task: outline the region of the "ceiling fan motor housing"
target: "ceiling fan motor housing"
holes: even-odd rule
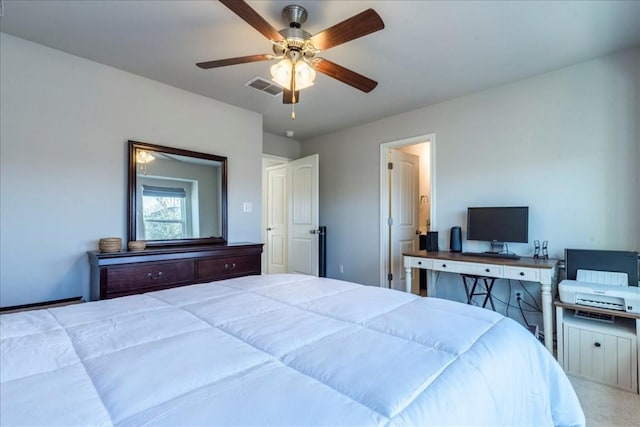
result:
[[[297,5],[288,5],[282,11],[283,16],[289,24],[290,28],[300,28],[301,24],[306,22],[308,15],[306,10],[304,7]]]

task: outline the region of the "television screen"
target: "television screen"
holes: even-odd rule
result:
[[[528,243],[528,207],[469,207],[467,218],[467,240],[506,242]]]

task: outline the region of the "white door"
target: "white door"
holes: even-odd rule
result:
[[[289,272],[309,274],[317,276],[319,264],[318,259],[319,197],[319,180],[318,175],[319,157],[317,154],[287,163],[289,173],[289,198],[290,202],[288,254],[289,252]]]
[[[283,273],[287,273],[287,230],[288,226],[287,181],[287,164],[267,168],[267,199],[266,208],[267,212],[266,255],[266,270],[267,274]]]
[[[404,275],[402,253],[418,250],[419,210],[419,156],[395,150],[390,150],[389,161],[392,165],[390,171],[390,238],[389,256],[391,279],[388,284],[390,288],[403,291],[406,289]]]

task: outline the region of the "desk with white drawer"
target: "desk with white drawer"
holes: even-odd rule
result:
[[[437,272],[447,272],[526,281],[538,282],[541,286],[541,297],[545,345],[549,351],[553,352],[553,327],[552,286],[556,283],[557,260],[543,259],[538,259],[523,257],[518,260],[495,258],[477,257],[448,252],[428,252],[423,250],[403,254],[407,292],[411,292],[412,274],[412,268],[426,269],[429,273],[427,280],[427,296],[433,295],[433,286],[435,282]]]

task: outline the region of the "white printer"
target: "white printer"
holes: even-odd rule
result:
[[[563,280],[559,285],[560,301],[567,303],[602,308],[640,314],[640,289],[638,285],[638,252],[621,251],[591,250],[565,249],[565,266],[567,274],[567,280]]]
[[[606,272],[578,269],[576,280],[564,280],[560,282],[559,287],[560,298],[562,302],[573,304],[589,306],[640,314],[640,287],[636,286],[628,286],[628,281],[627,274],[616,272]]]

